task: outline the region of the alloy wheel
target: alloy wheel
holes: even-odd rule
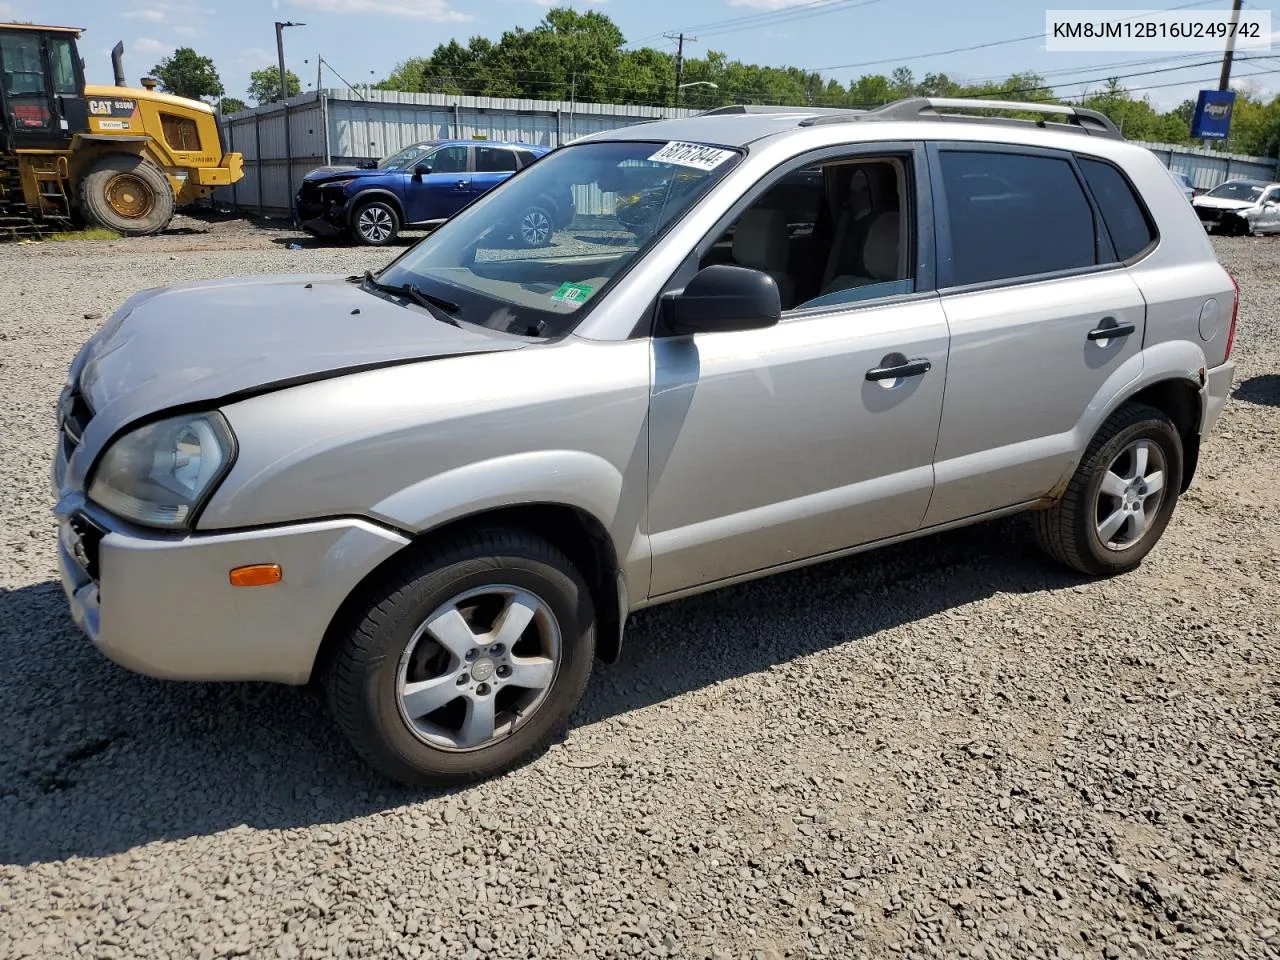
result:
[[[1146,535],[1165,497],[1166,459],[1161,447],[1149,439],[1137,439],[1125,446],[1110,464],[1099,488],[1095,506],[1096,531],[1100,542],[1108,549],[1115,551],[1125,550],[1135,545]]]
[[[560,664],[562,644],[559,623],[547,602],[529,590],[507,585],[492,585],[463,592],[440,606],[415,630],[401,657],[396,682],[397,702],[402,719],[416,737],[433,747],[448,751],[469,751],[483,748],[510,735],[541,706],[554,683]]]
[[[369,206],[360,212],[357,222],[357,228],[360,232],[362,237],[371,243],[381,243],[386,241],[392,234],[394,227],[393,219],[389,211],[379,206]]]

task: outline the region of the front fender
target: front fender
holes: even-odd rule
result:
[[[383,499],[372,508],[371,515],[397,528],[420,533],[461,518],[504,507],[544,503],[575,507],[595,518],[614,540],[617,557],[625,558],[631,543],[619,543],[623,482],[622,474],[608,461],[594,454],[572,450],[543,450],[501,456],[468,464],[424,479]]]
[[[352,211],[361,203],[370,199],[380,199],[389,202],[397,212],[403,225],[405,221],[404,205],[400,197],[393,191],[384,187],[370,187],[356,191],[350,195],[345,205],[343,216],[344,224],[349,226]]]

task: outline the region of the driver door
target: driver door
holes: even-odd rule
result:
[[[431,167],[430,174],[418,175],[412,168],[406,173],[407,179],[405,190],[407,219],[412,223],[422,223],[447,219],[468,203],[472,197],[471,151],[467,146],[449,145],[438,148],[417,164]]]

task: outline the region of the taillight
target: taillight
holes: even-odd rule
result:
[[[1238,283],[1232,274],[1228,270],[1228,275],[1232,282],[1234,290],[1232,312],[1225,353],[1224,362],[1230,359],[1236,330],[1240,296]]]

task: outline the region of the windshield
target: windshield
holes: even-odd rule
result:
[[[1261,195],[1265,185],[1261,183],[1250,181],[1228,181],[1208,192],[1208,196],[1227,199],[1247,201],[1256,201]]]
[[[377,169],[402,170],[408,169],[420,159],[424,157],[436,146],[436,142],[426,142],[412,145],[390,156],[379,161],[377,165]]]
[[[388,267],[378,278],[380,283],[396,286],[411,284],[459,306],[455,318],[506,332],[534,336],[556,336],[574,328],[580,308],[594,299],[664,230],[735,164],[741,155],[735,151],[693,144],[602,141],[569,146],[550,153],[468,207]]]

